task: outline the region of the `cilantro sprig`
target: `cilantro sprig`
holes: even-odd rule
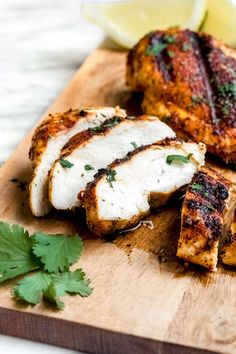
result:
[[[92,290],[89,280],[85,278],[85,274],[80,268],[72,272],[69,270],[70,266],[78,260],[81,255],[83,247],[82,239],[77,235],[73,236],[61,235],[48,235],[41,232],[36,233],[30,236],[28,232],[18,225],[10,225],[0,221],[0,283],[24,274],[37,270],[33,275],[23,277],[12,290],[13,297],[17,300],[22,300],[30,304],[34,305],[44,298],[55,304],[57,308],[62,309],[64,305],[60,298],[68,294],[78,294],[82,296],[87,296],[91,294]]]
[[[82,269],[78,269],[73,272],[66,272],[55,274],[51,274],[40,271],[35,274],[31,276],[27,276],[20,280],[17,285],[13,289],[12,294],[16,299],[23,300],[29,304],[36,305],[43,297],[51,302],[52,302],[60,309],[64,309],[64,304],[61,299],[61,297],[70,294],[78,294],[83,297],[89,296],[93,292],[90,286],[90,281],[85,278],[85,274]]]

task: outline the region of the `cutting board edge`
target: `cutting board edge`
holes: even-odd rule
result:
[[[79,350],[85,352],[97,354],[134,354],[145,354],[150,353],[167,354],[211,354],[215,352],[204,349],[187,346],[171,342],[154,340],[154,339],[137,336],[130,334],[114,331],[85,324],[73,322],[68,320],[14,310],[0,307],[0,316],[2,320],[0,322],[0,333],[25,339],[62,347],[74,350]],[[14,326],[11,325],[14,320]]]

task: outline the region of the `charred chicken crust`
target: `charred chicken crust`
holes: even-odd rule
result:
[[[56,136],[61,133],[61,132],[70,128],[77,122],[79,117],[85,117],[89,114],[89,110],[81,109],[83,110],[75,109],[70,109],[63,113],[50,114],[36,129],[33,135],[31,145],[29,152],[29,157],[33,164],[37,164],[37,160],[40,156],[42,152],[46,147],[48,140],[52,137]]]
[[[202,167],[194,176],[187,190],[182,208],[181,219],[181,230],[178,245],[177,256],[187,261],[195,263],[207,268],[212,271],[216,271],[219,243],[229,229],[232,218],[235,201],[235,190],[231,182],[215,171],[206,167]]]
[[[187,30],[170,29],[166,31],[155,31],[143,37],[129,53],[127,61],[127,83],[132,89],[144,92],[144,99],[142,105],[143,111],[147,114],[156,114],[168,124],[182,137],[188,137],[197,142],[201,141],[205,143],[209,152],[218,156],[227,163],[236,164],[236,51],[230,48],[212,36]]]
[[[99,125],[111,116],[118,115],[124,117],[126,116],[126,112],[118,107],[109,107],[89,108],[90,107],[82,109],[70,109],[63,113],[50,114],[36,129],[33,135],[29,155],[33,165],[33,174],[29,189],[29,204],[33,215],[40,217],[45,215],[50,212],[51,208],[48,198],[48,174],[54,162],[60,155],[60,151],[68,140],[79,131]]]
[[[221,257],[223,263],[230,266],[236,266],[236,212],[234,215],[234,220],[231,225],[230,231],[227,237],[226,238],[222,248]]]

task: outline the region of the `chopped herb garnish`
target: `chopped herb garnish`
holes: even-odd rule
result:
[[[191,99],[193,105],[198,104],[203,102],[203,97],[195,95],[193,95],[192,94]]]
[[[116,116],[115,116],[110,119],[104,122],[102,126],[105,128],[113,127],[114,126],[120,123],[121,119],[120,117]]]
[[[161,43],[154,43],[156,44],[149,45],[148,49],[147,47],[146,55],[151,56],[156,56],[162,52],[167,46],[167,44]]]
[[[175,38],[171,35],[165,34],[167,35],[164,35],[163,39],[166,43],[170,44],[175,43]]]
[[[135,150],[138,146],[136,143],[137,142],[131,142],[131,146],[132,145]]]
[[[106,175],[107,175],[106,179],[109,184],[112,189],[113,187],[112,182],[116,181],[115,177],[117,173],[116,172],[115,170],[107,170]]]
[[[189,161],[189,159],[193,156],[193,153],[189,153],[187,157]]]
[[[89,129],[92,131],[96,131],[95,132],[99,131],[103,131],[105,129],[101,126],[97,126]]]
[[[207,208],[212,211],[215,211],[215,208],[211,205],[207,205]]]
[[[231,108],[230,105],[226,104],[221,108],[223,114],[225,115],[229,114],[230,108]]]
[[[85,170],[87,171],[94,170],[94,167],[92,165],[88,164],[87,163],[84,167]]]
[[[103,131],[107,128],[113,127],[114,126],[120,123],[121,119],[120,117],[116,116],[113,117],[105,121],[102,125],[91,128],[89,129],[96,132],[99,131]]]
[[[65,168],[70,168],[74,166],[74,164],[69,161],[65,159],[61,158],[59,161],[62,167]]]
[[[162,119],[163,122],[166,123],[170,122],[171,118],[171,116],[167,115],[169,116],[164,116]]]
[[[182,51],[187,51],[191,49],[191,45],[190,45],[186,43],[185,42],[182,46]]]
[[[175,53],[173,51],[169,50],[167,50],[167,53],[170,58],[174,58],[175,57]]]
[[[208,192],[204,192],[204,196],[208,197],[209,195],[209,193]]]
[[[191,186],[192,189],[198,191],[202,190],[203,186],[201,184],[197,183],[193,183]]]
[[[226,83],[226,84],[218,86],[219,94],[224,97],[228,96],[235,97],[236,97],[236,83]]]
[[[106,118],[106,115],[101,112],[100,114],[102,115],[100,116],[104,116],[102,117]]]
[[[176,162],[188,163],[189,161],[188,157],[183,155],[168,155],[166,159],[166,162],[169,164],[171,164],[173,161]]]

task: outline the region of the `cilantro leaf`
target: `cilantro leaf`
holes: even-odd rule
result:
[[[94,167],[92,165],[88,164],[86,164],[85,166],[84,164],[84,169],[87,171],[94,170]]]
[[[0,283],[7,280],[43,267],[47,272],[40,270],[32,275],[26,276],[18,281],[17,285],[12,289],[12,294],[16,300],[22,300],[33,305],[37,304],[43,297],[55,303],[58,308],[64,308],[64,303],[59,298],[68,294],[78,294],[82,296],[89,296],[92,292],[89,280],[85,278],[85,274],[80,268],[73,272],[68,271],[70,265],[76,261],[80,256],[82,251],[83,245],[81,238],[78,236],[54,235],[49,235],[39,232],[30,237],[28,232],[18,225],[10,225],[0,221]]]
[[[116,181],[116,174],[117,174],[115,170],[107,170],[106,175],[106,179],[109,184],[110,187],[113,188],[113,186],[112,182]]]
[[[64,305],[65,306],[63,301],[61,301],[60,296],[62,296],[63,295],[59,295],[60,291],[60,288],[56,286],[54,285],[56,284],[51,283],[44,293],[44,298],[50,302],[55,304],[57,308],[61,310],[64,309]]]
[[[22,300],[30,304],[35,305],[40,301],[42,297],[43,297],[49,301],[55,303],[59,309],[63,309],[65,304],[61,301],[60,297],[64,296],[68,294],[78,294],[83,297],[89,296],[92,292],[92,288],[90,286],[90,280],[85,278],[85,273],[80,269],[75,270],[77,271],[71,272],[67,272],[55,274],[49,274],[45,272],[40,271],[30,276],[26,276],[18,282],[18,283],[13,289],[12,294],[16,300]]]
[[[200,191],[204,188],[203,187],[201,184],[197,183],[194,183],[191,185],[190,186],[193,190]]]
[[[207,206],[208,210],[213,211],[215,211],[215,208],[210,204],[208,205]]]
[[[17,299],[23,300],[28,303],[36,305],[41,300],[43,293],[49,286],[51,282],[51,278],[50,274],[45,273],[41,271],[40,271],[31,276],[26,276],[18,282],[18,284],[13,288],[12,295]]]
[[[170,164],[174,161],[174,162],[178,161],[176,162],[188,163],[189,161],[188,157],[187,157],[183,155],[168,155],[166,159],[166,161],[169,165]]]
[[[175,39],[172,35],[166,34],[163,36],[163,40],[167,43],[171,44],[175,43]]]
[[[59,297],[65,296],[67,294],[78,294],[83,297],[89,296],[92,292],[92,288],[90,286],[90,280],[85,278],[85,274],[82,269],[78,269],[73,272],[68,272],[60,273],[56,275],[51,275],[52,279],[52,282],[44,293],[44,297],[48,300],[55,303],[59,309],[64,309],[64,304]]]
[[[149,45],[149,46],[146,51],[146,55],[149,56],[156,56],[162,52],[167,46],[167,44],[161,43],[156,43]]]
[[[115,116],[111,117],[113,118],[108,119],[102,124],[100,126],[96,126],[92,128],[89,129],[92,131],[97,132],[104,131],[105,129],[113,127],[117,125],[121,122],[121,117]]]
[[[36,233],[32,236],[33,240],[33,254],[38,257],[39,257],[44,266],[44,270],[48,271],[49,273],[61,271],[67,271],[70,265],[74,263],[80,257],[83,247],[82,239],[78,236],[68,236],[59,234],[55,235],[49,235],[42,233]]]
[[[192,104],[194,105],[202,103],[204,100],[202,96],[192,95],[191,98]]]
[[[182,46],[182,51],[189,51],[191,49],[191,45],[187,43],[184,43]]]
[[[33,256],[31,249],[32,245],[32,241],[30,237],[28,232],[21,227],[17,225],[10,225],[4,222],[0,222],[0,283],[13,278],[17,277],[17,276],[39,268],[39,264],[37,260]]]
[[[224,97],[230,96],[231,97],[236,97],[236,83],[234,82],[228,82],[230,83],[226,83],[222,85],[218,86],[219,94]]]
[[[175,52],[171,51],[172,50],[167,50],[167,53],[170,58],[174,58],[175,56]]]
[[[130,144],[132,145],[134,149],[138,148],[138,146],[136,142],[131,142]]]
[[[69,161],[65,159],[61,158],[59,161],[59,162],[63,168],[69,168],[69,169],[73,167],[75,165]]]
[[[109,128],[119,124],[121,122],[121,118],[117,116],[115,116],[105,121],[102,125],[103,128]]]

